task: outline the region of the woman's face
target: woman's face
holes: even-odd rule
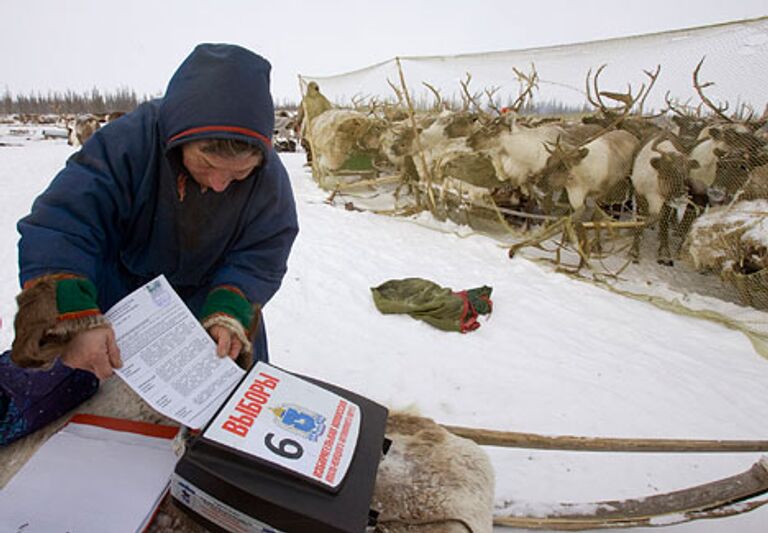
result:
[[[182,145],[182,160],[185,167],[195,181],[205,188],[209,188],[217,192],[222,192],[234,181],[241,181],[247,178],[262,162],[263,156],[259,153],[253,153],[247,152],[230,157],[205,152],[201,149],[206,145],[206,141],[193,141]]]

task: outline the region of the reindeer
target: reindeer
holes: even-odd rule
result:
[[[768,199],[768,163],[757,167],[750,171],[744,185],[729,200],[730,204],[739,201],[748,201],[762,199]]]
[[[584,222],[587,217],[587,200],[592,198],[597,201],[614,199],[618,185],[626,181],[630,171],[634,154],[640,142],[631,134],[622,130],[615,130],[598,136],[580,146],[573,148],[563,146],[559,138],[555,144],[546,148],[550,155],[544,169],[536,179],[536,188],[546,194],[556,194],[565,189],[573,213],[552,224],[546,226],[536,235],[510,247],[509,254],[512,258],[518,250],[526,246],[536,245],[562,231],[563,236],[575,244],[580,257],[578,269],[587,263],[592,243],[587,238]],[[596,242],[598,251],[600,247],[599,233]]]
[[[691,150],[691,158],[699,162],[699,167],[691,172],[690,181],[692,192],[700,205],[722,203],[727,191],[732,195],[744,181],[751,170],[768,162],[768,154],[765,150],[766,141],[756,136],[747,125],[735,123],[709,126],[701,131],[699,143]]]
[[[497,118],[472,134],[467,140],[467,145],[473,150],[490,158],[498,180],[507,197],[502,202],[514,207],[527,199],[535,198],[534,178],[542,172],[549,156],[546,149],[547,143],[554,143],[567,132],[559,125],[549,123],[535,127],[528,127],[521,125],[513,117],[510,125],[510,117],[506,115]],[[548,210],[549,204],[544,209]]]
[[[100,127],[100,120],[94,115],[89,114],[85,115],[79,115],[72,121],[68,122],[67,126],[68,132],[68,144],[75,147],[83,145]]]
[[[728,109],[728,103],[716,104],[705,94],[704,89],[713,85],[713,82],[701,82],[699,77],[705,58],[701,58],[692,75],[694,87],[703,104],[711,111],[717,122],[704,127],[699,134],[698,142],[691,152],[691,157],[699,162],[699,168],[691,173],[691,185],[694,195],[700,198],[706,195],[711,202],[719,203],[723,196],[716,191],[708,191],[720,173],[722,179],[729,169],[735,171],[735,182],[743,181],[749,171],[767,162],[764,150],[766,141],[754,133],[765,124],[765,120],[752,121],[753,112],[742,122],[725,114]],[[724,165],[719,164],[724,157]],[[714,192],[714,197],[708,197]]]
[[[766,140],[754,133],[765,124],[765,120],[752,121],[752,113],[743,121],[737,121],[738,114],[731,118],[726,114],[728,103],[716,104],[706,96],[704,89],[713,85],[713,82],[700,82],[699,75],[705,59],[702,58],[692,74],[693,85],[704,106],[711,111],[713,118],[710,123],[701,129],[697,138],[697,142],[690,152],[690,158],[698,163],[698,168],[691,168],[689,179],[689,186],[694,204],[690,205],[684,217],[681,229],[686,234],[694,219],[704,206],[721,204],[734,195],[747,181],[752,171],[768,162],[768,153],[766,149]]]
[[[486,187],[497,184],[491,165],[485,161],[485,172],[476,172],[484,163],[484,156],[474,152],[467,146],[466,139],[477,127],[478,117],[476,113],[465,111],[454,112],[446,110],[436,114],[432,112],[414,118],[416,126],[410,120],[395,122],[388,127],[381,137],[381,151],[385,159],[401,173],[402,183],[413,190],[413,184],[419,182],[431,190],[435,186],[441,186],[441,194],[443,198],[448,192],[457,193],[462,199],[465,192],[469,193],[469,199],[473,202],[487,195]]]
[[[494,120],[479,101],[482,92],[472,92],[469,87],[471,74],[461,81],[463,108],[457,112],[445,110],[431,120],[419,117],[409,126],[408,122],[395,123],[382,137],[382,148],[388,160],[401,171],[417,175],[419,181],[442,186],[442,193],[459,191],[462,197],[466,194],[471,201],[505,190],[508,201],[522,182],[535,172],[512,168],[517,164],[516,158],[505,155],[507,150],[515,152],[518,159],[528,157],[527,150],[514,147],[508,141],[513,129],[516,134],[533,129],[515,124],[517,113],[531,95],[538,81],[534,67],[529,75],[513,69],[521,85],[520,93],[514,103],[501,110],[493,99],[498,88],[485,89],[485,95],[488,99],[488,106],[499,115]],[[433,112],[444,109],[445,105],[438,90],[424,82],[436,99]],[[401,101],[400,89],[393,87]],[[533,142],[540,148],[542,143]]]
[[[554,143],[550,142],[546,149],[549,156],[538,180],[543,190],[556,191],[564,188],[567,192],[569,202],[574,212],[574,219],[578,221],[583,217],[586,200],[591,197],[599,200],[608,196],[612,189],[629,176],[635,154],[639,146],[640,139],[659,129],[648,120],[637,117],[637,124],[647,123],[651,126],[627,128],[633,107],[638,106],[641,112],[644,103],[660,72],[660,65],[654,72],[644,71],[650,80],[648,87],[644,83],[635,96],[630,85],[626,93],[603,91],[599,89],[599,77],[607,65],[602,65],[597,70],[593,78],[591,68],[587,74],[585,84],[587,100],[597,109],[597,114],[591,122],[600,127],[595,133],[577,138],[577,143],[563,142],[559,137]],[[616,101],[618,105],[611,107],[604,101],[603,97]],[[571,140],[576,136],[571,129]],[[614,129],[623,125],[625,129]]]
[[[470,112],[460,112],[444,111],[427,127],[418,132],[418,146],[412,145],[413,151],[420,149],[424,157],[424,161],[417,157],[415,161],[420,176],[424,177],[431,171],[434,162],[441,153],[453,146],[464,145],[466,138],[474,129],[477,117]]]
[[[644,74],[649,78],[648,87],[644,82],[636,95],[633,95],[631,85],[625,94],[609,91],[601,91],[599,87],[599,78],[606,67],[605,63],[598,68],[593,78],[591,68],[588,72],[585,81],[586,96],[589,103],[597,110],[595,115],[587,116],[582,119],[583,124],[595,124],[603,127],[606,131],[616,128],[625,130],[631,133],[638,139],[646,139],[658,133],[662,129],[648,118],[655,118],[662,115],[664,111],[651,117],[642,116],[643,108],[648,95],[655,84],[660,74],[661,68],[659,64],[654,71],[644,70]],[[604,101],[603,97],[616,101],[619,105],[611,106]],[[638,107],[638,116],[631,115],[632,109]]]
[[[678,139],[669,133],[656,136],[646,143],[635,158],[632,173],[630,178],[634,188],[639,215],[651,217],[646,226],[658,222],[659,228],[659,243],[656,260],[662,265],[673,266],[673,261],[669,246],[669,233],[676,212],[680,221],[689,201],[688,187],[690,170],[698,168],[699,164],[695,159],[690,159]],[[630,255],[635,263],[639,258],[639,247],[645,225],[635,229]]]
[[[447,144],[456,139],[463,139],[473,131],[478,117],[470,112],[454,112],[446,110],[438,113],[427,113],[416,118],[416,127],[414,128],[408,119],[392,122],[381,135],[380,144],[382,154],[389,162],[397,168],[403,168],[406,157],[414,157],[418,151],[416,138],[418,137],[418,144],[423,152],[435,152],[443,145]]]
[[[614,130],[603,134],[581,146],[573,148],[562,145],[559,141],[547,149],[549,156],[542,174],[542,180],[545,189],[554,191],[565,189],[568,195],[568,200],[574,212],[574,220],[582,219],[588,198],[601,199],[630,174],[632,163],[640,141],[635,136],[625,130]]]
[[[743,144],[719,154],[716,167],[714,180],[707,190],[707,196],[711,204],[718,204],[731,203],[735,201],[768,198],[765,194],[765,187],[766,169],[768,165],[768,150],[766,150],[766,142],[756,137],[750,137],[754,141],[760,141],[752,144]]]

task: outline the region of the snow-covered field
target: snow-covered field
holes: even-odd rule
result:
[[[363,394],[394,409],[409,409],[447,424],[556,435],[714,439],[767,439],[768,360],[757,354],[745,335],[713,322],[682,316],[556,273],[549,268],[521,257],[510,260],[498,242],[479,235],[459,236],[449,223],[432,223],[444,232],[429,228],[429,221],[392,218],[347,210],[324,203],[327,193],[318,189],[303,164],[304,154],[282,155],[293,181],[301,227],[282,288],[265,310],[272,362],[288,369],[326,380]],[[683,488],[741,472],[755,462],[761,454],[637,454],[569,452],[487,448],[495,467],[497,502],[510,501],[532,513],[546,512],[550,503],[630,498]],[[0,135],[0,141],[20,146],[0,146],[0,240],[4,244],[0,271],[0,347],[10,347],[18,284],[15,223],[73,151],[63,140],[41,140]],[[477,331],[465,335],[442,332],[408,317],[378,314],[369,289],[389,279],[421,276],[457,290],[488,284],[493,287],[494,312]],[[762,532],[768,530],[768,506],[744,515],[666,527],[671,531]],[[660,283],[658,293],[668,297],[674,289]],[[751,319],[765,319],[768,315],[749,311]],[[683,301],[696,295],[677,294]]]

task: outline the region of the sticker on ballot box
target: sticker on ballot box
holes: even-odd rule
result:
[[[361,423],[360,409],[357,405],[331,392],[260,361],[252,369],[204,433],[203,437],[257,457],[333,488],[337,487],[343,480],[354,454]]]

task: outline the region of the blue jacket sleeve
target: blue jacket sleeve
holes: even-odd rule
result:
[[[273,151],[260,179],[259,186],[255,192],[260,201],[255,202],[248,215],[247,221],[235,244],[214,276],[213,287],[225,285],[233,285],[241,289],[251,304],[263,306],[270,300],[280,286],[287,269],[287,259],[298,231],[298,224],[295,203],[288,175],[277,155]]]
[[[145,169],[147,158],[151,157],[149,140],[146,131],[148,121],[145,113],[138,112],[97,131],[76,154],[71,157],[46,190],[34,202],[30,214],[18,222],[18,230],[21,236],[19,243],[20,280],[22,284],[31,279],[50,273],[68,272],[82,275],[99,285],[103,262],[115,258],[120,245],[121,228],[127,221],[135,188]]]

